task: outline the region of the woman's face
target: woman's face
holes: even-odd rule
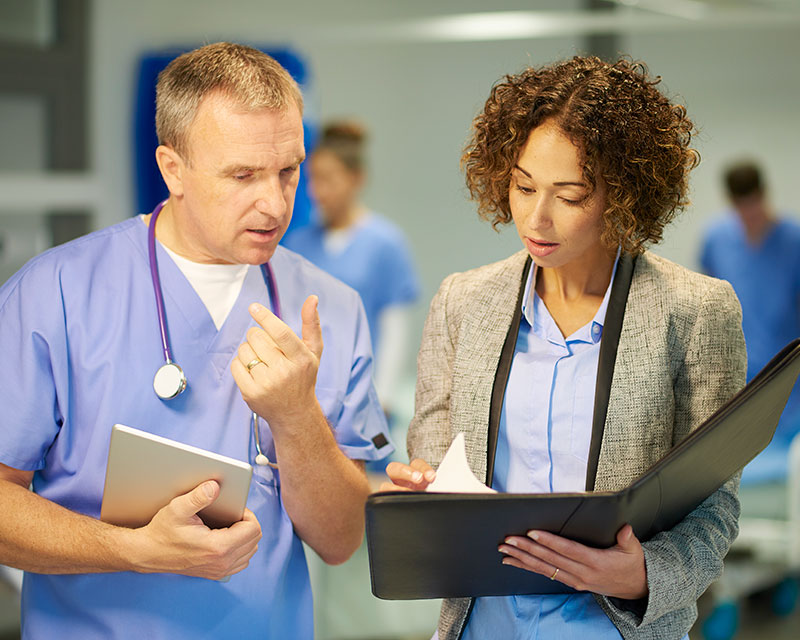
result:
[[[346,217],[350,209],[357,201],[362,183],[361,173],[349,169],[333,152],[323,149],[312,154],[309,165],[309,190],[312,197],[316,202],[326,223],[334,225]]]
[[[534,262],[540,266],[557,268],[582,262],[591,264],[596,257],[607,256],[608,251],[600,241],[603,224],[602,216],[605,204],[605,187],[598,182],[594,194],[583,176],[580,151],[561,131],[552,120],[547,120],[531,131],[512,172],[509,195],[510,208],[518,233]]]

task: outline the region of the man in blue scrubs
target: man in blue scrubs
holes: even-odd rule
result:
[[[23,638],[313,638],[312,600],[301,539],[329,563],[342,563],[361,543],[367,484],[363,463],[390,454],[385,422],[371,382],[372,356],[364,309],[355,292],[277,244],[289,224],[303,151],[302,96],[289,75],[268,56],[247,47],[219,42],[178,57],[159,78],[157,103],[158,163],[171,195],[158,216],[142,215],[53,249],[32,260],[0,289],[0,511],[0,562],[26,570],[22,594]],[[143,527],[129,530],[99,521],[111,426],[118,422],[252,463],[257,453],[250,412],[259,415],[260,448],[278,467],[255,466],[244,518],[227,529],[208,530],[195,514],[218,496],[218,483],[209,481],[176,498]],[[169,401],[155,395],[152,378],[164,361],[146,238],[150,224],[155,226],[157,266],[171,355],[187,375],[187,390]],[[268,262],[275,275],[279,300],[270,300],[260,265]]]
[[[722,219],[714,222],[706,234],[701,255],[702,268],[707,274],[730,281],[741,303],[748,360],[747,379],[752,379],[781,348],[800,335],[800,224],[776,213],[770,205],[760,168],[752,161],[744,161],[730,166],[723,175],[731,206]],[[800,385],[791,395],[771,444],[743,471],[742,484],[784,480],[787,468],[787,452],[790,441],[800,429]]]

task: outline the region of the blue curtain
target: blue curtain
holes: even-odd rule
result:
[[[155,127],[155,91],[158,74],[166,67],[169,62],[182,53],[190,49],[170,49],[144,53],[140,59],[135,97],[134,122],[133,133],[135,196],[133,215],[150,212],[158,203],[169,195],[155,161],[155,150],[158,145]],[[308,89],[308,75],[305,64],[297,54],[288,49],[259,48],[271,56],[289,72],[302,89]],[[301,167],[300,179],[297,191],[293,216],[289,229],[299,228],[309,223],[311,204],[307,190],[307,177],[305,167]],[[305,117],[304,124],[306,151],[310,152],[316,137],[316,126]]]

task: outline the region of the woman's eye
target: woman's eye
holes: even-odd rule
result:
[[[517,184],[516,186],[517,190],[526,195],[534,193],[535,191],[533,188],[527,187]]]
[[[253,175],[250,173],[242,173],[240,174],[236,174],[234,175],[234,179],[238,181],[244,181],[250,178]]]

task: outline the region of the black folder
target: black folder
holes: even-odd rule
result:
[[[567,593],[573,589],[546,577],[502,564],[497,547],[510,534],[524,535],[530,529],[546,530],[601,549],[615,545],[617,531],[628,522],[642,542],[674,526],[768,445],[774,434],[778,421],[800,371],[800,338],[789,344],[747,385],[626,489],[614,492],[542,494],[475,494],[387,492],[370,495],[366,507],[366,528],[373,594],[382,599],[411,599],[526,594]]]

